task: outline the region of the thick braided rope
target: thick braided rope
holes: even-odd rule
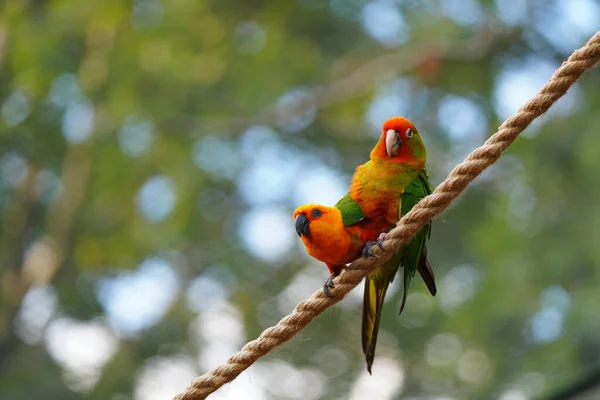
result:
[[[390,258],[399,247],[409,242],[420,228],[443,211],[466,187],[472,181],[499,158],[501,154],[534,119],[545,113],[554,102],[563,96],[584,71],[596,64],[600,59],[600,30],[581,48],[575,51],[561,66],[536,96],[519,109],[517,113],[502,124],[497,132],[452,170],[446,179],[428,196],[423,199],[398,222],[397,226],[388,233],[383,243],[384,250],[374,249],[376,257],[368,259],[362,258],[352,263],[336,280],[332,298],[327,297],[319,290],[296,306],[292,313],[281,319],[277,325],[267,329],[256,339],[249,342],[237,353],[230,357],[226,363],[215,368],[194,380],[186,391],[176,396],[174,400],[195,400],[204,399],[225,384],[230,382],[257,360],[304,329],[315,317],[331,306],[342,300],[346,294],[360,283],[363,278],[380,264]]]

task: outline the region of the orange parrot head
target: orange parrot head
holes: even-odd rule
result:
[[[314,235],[315,237],[328,236],[334,230],[339,229],[343,229],[341,214],[340,210],[334,207],[330,207],[317,204],[308,204],[300,206],[296,209],[293,215],[295,222],[296,231],[301,238],[311,239]]]
[[[317,204],[309,204],[298,207],[293,214],[295,221],[295,228],[303,243],[309,255],[331,266],[342,265],[357,257],[351,249],[354,243],[353,239],[343,224],[342,215],[340,209]]]
[[[400,117],[393,117],[384,122],[382,129],[382,134],[377,144],[370,154],[373,161],[381,161],[408,166],[419,170],[425,168],[426,156],[426,149],[419,133],[414,125],[407,119]]]

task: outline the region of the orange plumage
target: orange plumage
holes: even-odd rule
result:
[[[299,207],[294,214],[296,229],[310,255],[326,264],[331,273],[323,288],[326,295],[330,296],[329,289],[334,287],[333,278],[339,274],[346,264],[364,254],[369,254],[370,247],[382,231],[386,232],[422,198],[432,192],[425,169],[426,150],[422,140],[413,124],[405,118],[394,117],[387,120],[382,127],[382,135],[370,154],[370,160],[357,167],[352,179],[349,193],[333,207],[311,204]],[[426,224],[415,236],[412,241],[404,246],[391,258],[366,277],[363,307],[362,340],[368,371],[371,372],[383,304],[387,289],[401,265],[404,272],[403,282],[404,290],[400,311],[404,308],[409,285],[413,275],[418,269],[432,295],[436,294],[435,279],[427,257],[425,242],[430,232],[430,224]]]
[[[298,232],[309,255],[325,263],[332,274],[337,276],[346,265],[361,256],[365,242],[375,240],[386,227],[371,220],[365,219],[351,226],[345,226],[343,222],[342,213],[339,208],[315,204],[307,204],[297,208],[293,215],[296,222]],[[300,221],[307,226],[303,229],[299,228]]]
[[[382,127],[382,135],[370,154],[370,160],[364,164],[357,166],[350,185],[350,197],[360,205],[366,218],[377,219],[384,218],[389,224],[384,230],[390,230],[400,218],[399,209],[401,196],[405,188],[425,166],[426,158],[426,150],[414,125],[407,119],[400,117],[394,117],[387,120]],[[414,134],[415,140],[406,136],[410,129]]]

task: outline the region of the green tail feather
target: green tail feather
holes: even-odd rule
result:
[[[417,233],[410,243],[405,246],[393,257],[365,279],[365,285],[363,305],[362,330],[362,344],[368,372],[371,373],[383,305],[388,286],[392,282],[399,267],[403,267],[403,293],[400,308],[400,313],[403,311],[411,281],[417,270],[425,282],[431,294],[435,296],[437,291],[433,271],[427,257],[427,248],[424,242],[429,238],[431,231],[431,223],[428,223]],[[400,215],[404,215],[410,211],[419,200],[432,192],[426,171],[423,170],[406,188],[401,197],[401,206]],[[352,209],[353,205],[346,201],[340,203],[343,209]],[[362,217],[357,212],[352,220],[357,220]]]
[[[368,373],[371,373],[371,368],[373,363],[383,305],[386,292],[389,285],[393,280],[399,267],[399,256],[395,256],[365,278],[365,284],[363,304],[362,329],[362,341],[363,351],[366,360]]]

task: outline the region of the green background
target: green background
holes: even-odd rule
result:
[[[346,192],[354,166],[366,161],[386,117],[403,114],[416,124],[428,148],[428,169],[434,185],[540,88],[572,50],[580,46],[599,28],[600,2],[592,0],[430,0],[328,0],[253,1],[225,0],[184,0],[82,1],[7,0],[0,4],[0,399],[167,399],[184,389],[192,378],[219,364],[321,286],[328,274],[326,267],[307,256],[294,230],[292,211],[301,203],[316,202],[331,205]],[[388,294],[372,376],[367,375],[360,346],[361,287],[353,291],[342,303],[326,311],[292,341],[276,349],[214,395],[213,399],[483,399],[520,400],[548,396],[580,379],[600,364],[600,203],[600,69],[590,70],[550,111],[536,122],[434,222],[429,254],[438,282],[438,296],[431,298],[417,278],[402,316],[397,316],[400,295],[397,280]]]

